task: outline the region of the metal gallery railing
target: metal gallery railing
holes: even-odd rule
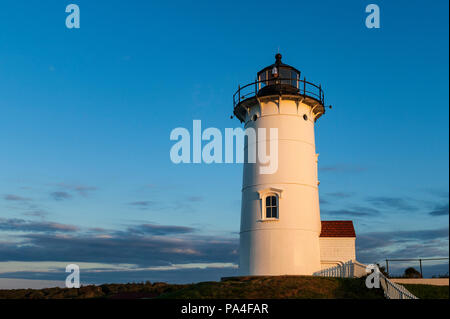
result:
[[[275,79],[271,79],[257,80],[251,83],[247,84],[243,86],[238,86],[238,90],[234,93],[233,98],[233,107],[235,108],[240,102],[244,100],[258,95],[261,90],[267,87],[272,87],[276,89],[278,87],[281,91],[285,85],[289,85],[297,89],[297,94],[298,94],[312,98],[316,100],[325,106],[324,93],[321,85],[317,85],[313,83],[309,82],[304,79],[303,80],[296,78],[277,78]]]

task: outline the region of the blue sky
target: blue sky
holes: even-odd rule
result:
[[[203,127],[238,127],[239,121],[230,119],[233,95],[238,85],[253,81],[258,70],[272,63],[278,49],[283,55],[283,61],[298,68],[307,79],[324,86],[326,101],[334,107],[319,120],[316,128],[322,219],[353,219],[358,237],[357,258],[363,262],[381,261],[386,258],[448,256],[449,72],[448,1],[376,1],[381,11],[381,29],[367,29],[364,24],[367,1],[347,1],[345,5],[332,1],[209,1],[157,3],[140,1],[77,1],[81,12],[81,29],[65,28],[65,3],[61,1],[3,1],[0,12],[0,277],[64,280],[63,263],[86,263],[85,269],[105,271],[81,273],[85,282],[164,280],[177,282],[213,279],[234,273],[240,217],[240,194],[242,171],[241,165],[174,165],[169,158],[171,130],[179,126],[190,128],[194,119],[201,119]],[[448,263],[427,268],[431,274],[448,272]]]

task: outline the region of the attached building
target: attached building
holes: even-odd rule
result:
[[[336,266],[349,261],[356,261],[355,246],[356,235],[352,221],[321,221],[321,231],[319,239],[320,248],[321,268],[324,269]]]

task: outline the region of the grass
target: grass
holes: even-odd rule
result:
[[[147,298],[174,299],[216,299],[220,298],[229,299],[383,299],[383,289],[367,289],[363,278],[334,278],[303,276],[268,276],[266,277],[237,277],[225,279],[219,282],[205,282],[179,285],[163,283],[150,283],[106,284],[98,286],[85,286],[78,289],[60,288],[52,288],[37,290],[28,289],[8,290],[0,290],[0,299],[81,299],[90,298],[134,299]]]
[[[449,286],[424,285],[420,284],[401,284],[413,294],[420,299],[449,299]]]
[[[381,289],[367,289],[363,279],[313,277],[307,276],[285,276],[267,277],[263,276],[261,277],[240,277],[232,278],[218,282],[204,282],[190,285],[182,289],[169,293],[162,294],[157,298],[172,299],[281,299],[383,299],[383,293]]]

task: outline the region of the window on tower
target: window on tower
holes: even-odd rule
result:
[[[265,204],[265,217],[268,218],[278,218],[278,197],[275,195],[269,195],[266,197]]]
[[[261,213],[258,220],[260,222],[268,221],[270,222],[274,221],[278,221],[280,217],[280,202],[282,195],[283,189],[271,187],[268,188],[256,190],[259,195]]]

